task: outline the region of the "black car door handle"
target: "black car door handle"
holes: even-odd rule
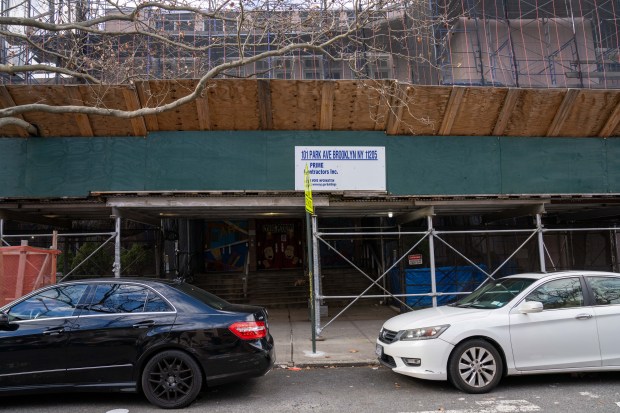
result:
[[[155,325],[155,321],[153,320],[149,320],[145,321],[139,322],[133,325],[133,328],[147,328]]]
[[[62,333],[64,333],[65,330],[64,327],[55,327],[57,328],[53,328],[43,331],[43,333],[41,334],[48,335],[58,335]]]

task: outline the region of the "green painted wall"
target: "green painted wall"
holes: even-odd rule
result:
[[[295,145],[386,146],[387,191],[395,195],[523,194],[584,193],[620,193],[620,139],[570,138],[542,138],[387,136],[382,132],[233,131],[229,132],[162,132],[150,134],[147,138],[0,138],[0,197],[82,197],[93,191],[230,190],[294,190],[294,149]]]

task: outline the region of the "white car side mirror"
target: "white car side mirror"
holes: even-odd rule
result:
[[[521,303],[517,309],[519,312],[524,314],[531,313],[535,313],[542,312],[543,310],[543,305],[541,302],[535,301],[526,301],[522,303]]]

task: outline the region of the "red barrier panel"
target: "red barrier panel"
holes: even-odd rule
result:
[[[0,306],[10,302],[17,298],[45,285],[56,283],[56,262],[57,256],[62,251],[51,249],[44,249],[27,246],[17,246],[13,247],[0,247]]]

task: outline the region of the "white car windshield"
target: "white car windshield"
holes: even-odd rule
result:
[[[491,281],[485,284],[469,295],[450,305],[462,308],[496,309],[504,306],[535,281],[535,279],[525,278],[509,278]]]

